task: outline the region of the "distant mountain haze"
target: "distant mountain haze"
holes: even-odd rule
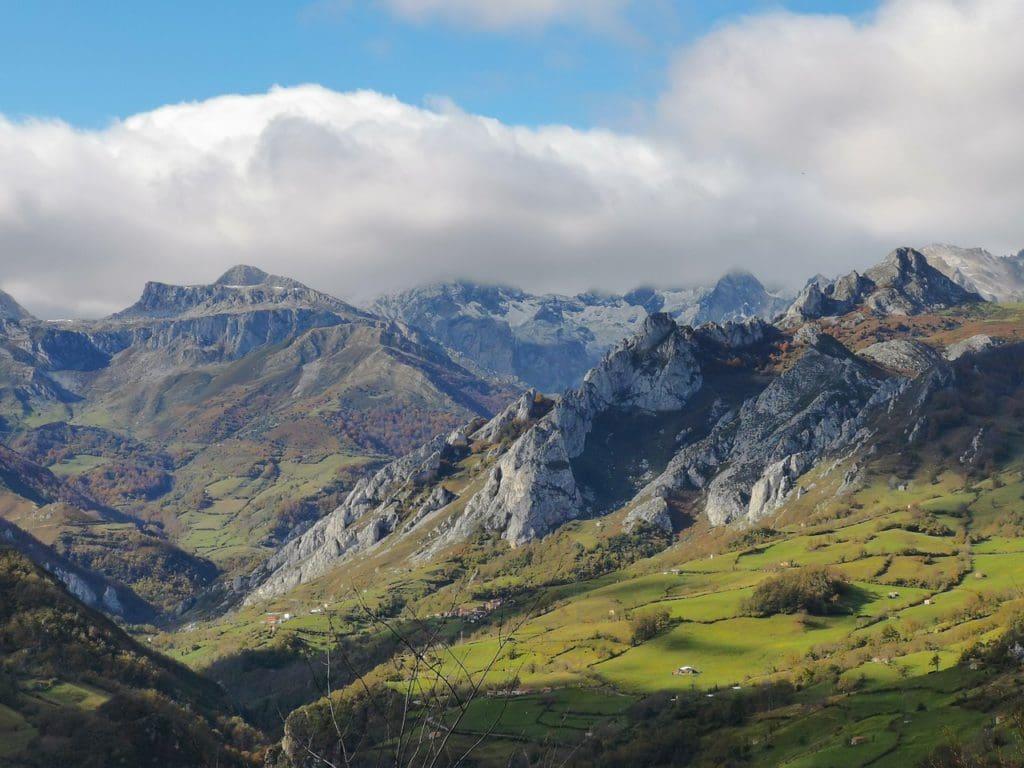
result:
[[[370,306],[374,311],[422,329],[468,365],[483,374],[517,380],[546,392],[556,392],[579,383],[584,373],[620,340],[634,332],[649,313],[666,312],[682,323],[692,325],[753,317],[770,319],[788,307],[788,297],[770,292],[750,273],[736,272],[726,275],[713,286],[670,290],[643,287],[622,295],[587,293],[574,296],[534,295],[513,287],[487,286],[464,281],[436,284],[379,298]]]

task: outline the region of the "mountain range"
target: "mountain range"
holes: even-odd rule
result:
[[[382,297],[364,310],[286,278],[238,265],[209,285],[147,284],[135,305],[102,320],[46,322],[33,318],[12,300],[0,302],[0,577],[32,599],[0,617],[0,643],[18,663],[0,663],[0,758],[31,766],[81,751],[80,734],[61,733],[44,708],[59,703],[59,716],[106,733],[126,700],[140,717],[163,718],[177,737],[157,744],[128,728],[117,759],[150,748],[169,764],[253,764],[287,768],[350,760],[348,749],[392,750],[391,722],[372,707],[402,691],[405,713],[424,740],[457,717],[437,754],[450,762],[484,736],[500,765],[531,749],[567,765],[660,764],[655,751],[699,764],[814,764],[868,734],[893,748],[852,754],[862,764],[891,765],[944,748],[938,723],[951,720],[980,735],[993,713],[1010,716],[999,690],[1018,684],[1013,615],[1024,603],[1014,587],[1024,529],[1016,504],[1023,493],[1024,315],[1015,304],[1017,258],[931,245],[897,249],[865,272],[810,280],[793,300],[768,291],[752,276],[734,272],[707,289],[556,296],[458,281]],[[74,645],[53,629],[46,605],[74,618],[75,652],[89,674],[53,667],[53,649]],[[423,686],[422,664],[434,682],[459,679],[487,700],[435,705]],[[54,642],[26,645],[23,613]],[[365,727],[337,731],[337,706]],[[95,611],[120,621],[133,640]],[[203,673],[178,669],[166,654]]]
[[[725,276],[713,286],[676,290],[640,288],[621,295],[585,293],[574,296],[530,294],[516,288],[473,284],[465,281],[436,284],[378,298],[371,306],[373,311],[423,330],[469,367],[486,376],[513,380],[552,394],[579,383],[585,373],[618,342],[637,329],[649,313],[663,312],[688,325],[753,317],[771,319],[787,307],[791,298],[768,291],[752,274],[737,271]]]
[[[532,389],[487,423],[475,422],[433,441],[360,482],[337,510],[279,551],[256,576],[257,587],[250,600],[279,594],[336,566],[339,560],[413,537],[420,546],[411,557],[425,559],[484,530],[516,546],[546,535],[569,521],[622,511],[626,529],[640,522],[672,533],[685,521],[703,517],[714,526],[761,520],[800,490],[800,479],[821,463],[857,453],[873,423],[892,420],[902,398],[911,405],[924,396],[913,380],[925,373],[923,386],[942,377],[943,350],[909,340],[887,341],[852,350],[816,324],[803,324],[790,333],[757,318],[692,326],[678,324],[668,312],[647,315],[639,328],[587,373],[581,386],[552,401]],[[822,287],[811,282],[784,317],[805,320],[850,313],[859,306],[883,316],[914,315],[983,301],[930,267],[920,252],[900,248],[863,276],[854,272]],[[486,457],[457,470],[471,456]],[[464,492],[452,491],[454,477]],[[914,419],[912,409],[898,418]]]

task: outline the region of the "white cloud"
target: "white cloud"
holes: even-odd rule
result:
[[[869,264],[894,245],[942,240],[1006,250],[1024,245],[1024,147],[1017,136],[1024,121],[1024,62],[1012,38],[1024,19],[1024,7],[1014,0],[896,0],[863,26],[838,18],[778,14],[755,17],[720,29],[680,54],[659,107],[660,123],[645,136],[555,126],[532,130],[461,112],[448,103],[425,110],[373,92],[336,93],[313,85],[165,107],[95,131],[78,131],[58,122],[0,123],[0,284],[29,308],[47,315],[98,314],[131,303],[147,279],[200,283],[236,262],[253,263],[346,297],[360,297],[426,280],[455,276],[512,282],[533,289],[627,288],[642,282],[673,284],[710,280],[730,266],[748,267],[766,279],[796,283],[807,275]]]
[[[660,104],[668,132],[699,156],[729,157],[759,181],[778,179],[796,180],[807,194],[817,193],[854,225],[881,238],[915,241],[943,238],[1007,249],[1024,245],[1024,233],[1018,213],[1024,203],[1024,146],[1018,137],[1024,121],[1024,62],[1018,36],[1024,22],[1024,5],[1016,0],[895,0],[883,4],[875,17],[861,25],[844,18],[780,14],[757,17],[721,29],[680,54],[673,67],[671,85]]]

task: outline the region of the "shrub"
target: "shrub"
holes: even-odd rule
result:
[[[632,632],[632,643],[636,645],[654,637],[669,627],[671,623],[671,617],[666,609],[633,614],[630,620],[630,624]]]
[[[825,567],[815,566],[787,571],[776,577],[767,579],[756,587],[753,594],[743,603],[742,610],[747,615],[763,617],[779,614],[790,614],[802,611],[818,615],[837,612],[841,598],[848,588],[847,581],[841,573]]]

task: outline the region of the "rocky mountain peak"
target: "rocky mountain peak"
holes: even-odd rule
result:
[[[126,309],[111,316],[110,320],[150,320],[217,315],[227,313],[249,313],[262,309],[312,310],[348,316],[367,315],[338,299],[310,288],[290,278],[269,274],[255,267],[240,265],[231,268],[213,283],[206,285],[175,285],[152,281],[146,283],[139,301]]]
[[[0,320],[12,320],[16,321],[33,319],[33,316],[12,297],[4,291],[0,290]]]
[[[729,271],[717,281],[715,288],[731,288],[755,290],[762,290],[764,286],[757,277],[747,270],[737,269]]]
[[[256,267],[249,265],[240,264],[234,266],[229,269],[215,281],[215,285],[238,286],[251,286],[264,284],[268,282],[271,276],[264,271]]]
[[[941,282],[944,286],[944,276],[929,264],[925,256],[918,251],[908,247],[901,247],[894,250],[879,264],[866,271],[865,277],[872,281],[877,288],[886,288],[898,285],[910,285],[931,280]]]
[[[721,278],[700,300],[698,310],[690,320],[695,324],[741,319],[751,317],[770,319],[784,311],[789,302],[787,298],[770,293],[754,275],[744,270],[733,270]]]
[[[786,324],[795,324],[808,319],[845,314],[861,306],[879,315],[910,315],[961,304],[982,301],[982,297],[958,284],[930,264],[922,253],[909,247],[900,247],[891,252],[884,261],[861,274],[855,271],[823,285],[818,279],[808,283],[788,310],[785,319]]]
[[[656,348],[671,334],[675,332],[678,328],[670,314],[658,312],[647,316],[634,336],[626,342],[629,347],[638,351],[647,352]]]

